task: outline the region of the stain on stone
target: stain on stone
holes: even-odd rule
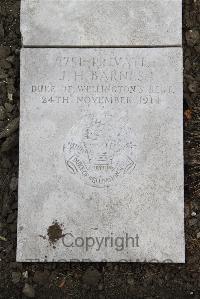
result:
[[[49,228],[48,227],[47,233],[49,240],[50,244],[54,245],[56,242],[64,236],[63,233],[62,227],[63,225],[58,223],[56,219]]]
[[[46,240],[46,236],[40,235],[38,236],[44,240]]]

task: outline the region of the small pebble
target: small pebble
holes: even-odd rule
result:
[[[3,157],[2,159],[2,163],[1,164],[3,169],[10,169],[12,166],[11,162],[7,157]]]
[[[4,107],[2,106],[0,106],[0,120],[4,120],[6,117],[6,112]]]
[[[46,269],[45,271],[36,271],[34,275],[33,280],[34,282],[41,285],[45,285],[48,281],[49,277],[49,273]]]
[[[105,288],[104,287],[102,283],[101,282],[98,286],[98,290],[101,291]]]
[[[12,210],[16,210],[18,207],[18,203],[16,202],[14,202],[11,207]]]
[[[193,211],[191,214],[192,217],[193,215],[193,217],[197,215],[196,212]]]
[[[15,92],[14,81],[13,79],[9,78],[7,81],[7,89],[9,94],[13,94]]]
[[[9,215],[7,219],[7,223],[9,224],[13,223],[17,216],[15,212],[14,212],[10,214]]]
[[[98,285],[99,279],[100,281],[101,276],[100,272],[96,269],[92,268],[88,268],[83,276],[83,283],[89,286],[94,286]]]
[[[9,56],[10,52],[10,48],[8,47],[0,47],[0,56],[1,58],[5,58]]]
[[[23,278],[26,279],[28,278],[28,271],[24,271],[22,274]]]
[[[18,144],[18,136],[17,134],[13,134],[13,135],[8,137],[2,144],[1,147],[1,151],[3,152],[7,152],[14,147],[14,146]]]
[[[134,284],[134,279],[132,277],[128,277],[127,282],[127,284],[133,286]]]
[[[5,104],[5,108],[7,112],[12,112],[14,108],[14,105],[11,104],[6,102]]]
[[[196,93],[200,87],[199,88],[199,83],[195,81],[193,82],[191,82],[188,86],[189,91],[192,93]]]
[[[0,22],[0,39],[3,39],[4,37],[4,30],[2,22]]]
[[[16,191],[17,189],[18,183],[18,179],[16,177],[12,177],[10,184],[10,190],[12,191]]]
[[[12,272],[12,282],[15,284],[19,283],[21,278],[21,273],[19,272]]]
[[[191,218],[193,219],[189,219],[189,226],[193,226],[197,223],[197,219],[195,218]]]
[[[29,298],[34,298],[35,296],[35,291],[33,287],[27,283],[25,283],[25,285],[22,292],[23,292],[24,295]]]
[[[11,67],[11,65],[8,61],[4,60],[0,60],[0,67],[3,69],[10,69]]]
[[[186,39],[189,46],[195,46],[193,45],[197,44],[198,40],[200,39],[200,35],[198,31],[199,30],[188,30],[186,33]]]
[[[8,93],[8,100],[12,102],[13,100],[13,94],[12,93]]]
[[[0,134],[0,139],[3,138],[10,136],[10,135],[18,129],[19,125],[19,117],[17,117],[15,118],[9,122],[7,126],[5,128]]]
[[[13,64],[15,61],[15,57],[14,56],[10,56],[5,60]]]
[[[2,69],[0,69],[0,79],[6,79],[7,77],[7,76],[6,72]]]

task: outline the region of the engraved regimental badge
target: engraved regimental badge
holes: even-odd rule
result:
[[[127,174],[133,171],[136,166],[135,158],[135,152],[134,150],[136,146],[131,128],[128,124],[126,115],[113,115],[109,112],[103,112],[97,115],[93,114],[85,115],[80,122],[71,129],[67,135],[63,149],[64,153],[67,170],[75,177],[82,180],[87,184],[91,186],[100,188],[114,185],[125,178]]]

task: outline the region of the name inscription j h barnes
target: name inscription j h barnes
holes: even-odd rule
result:
[[[59,56],[55,58],[55,67],[56,83],[52,82],[43,82],[39,84],[32,84],[31,88],[31,92],[40,97],[40,102],[44,104],[68,104],[72,103],[79,104],[148,104],[160,104],[161,99],[160,95],[167,94],[173,94],[174,90],[173,86],[169,86],[164,83],[161,85],[152,84],[152,79],[148,82],[145,78],[149,77],[151,70],[155,65],[155,61],[147,61],[147,58],[141,57],[125,56],[127,57],[113,55],[106,58],[101,56],[97,57],[78,57]]]

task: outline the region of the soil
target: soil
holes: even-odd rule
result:
[[[51,226],[50,225],[47,231],[47,233],[50,244],[54,244],[60,239],[63,237],[62,227],[61,223],[60,225],[57,221],[54,221]]]
[[[101,299],[106,298],[200,298],[200,157],[200,0],[185,0],[183,6],[183,35],[184,57],[184,140],[185,162],[185,222],[186,244],[186,264],[149,264],[137,263],[133,264],[123,263],[93,263],[19,263],[15,263],[16,247],[17,197],[18,173],[18,153],[19,91],[19,57],[21,42],[19,23],[20,23],[20,1],[14,0],[1,0],[0,5],[0,298],[8,299],[27,298],[97,298]]]

